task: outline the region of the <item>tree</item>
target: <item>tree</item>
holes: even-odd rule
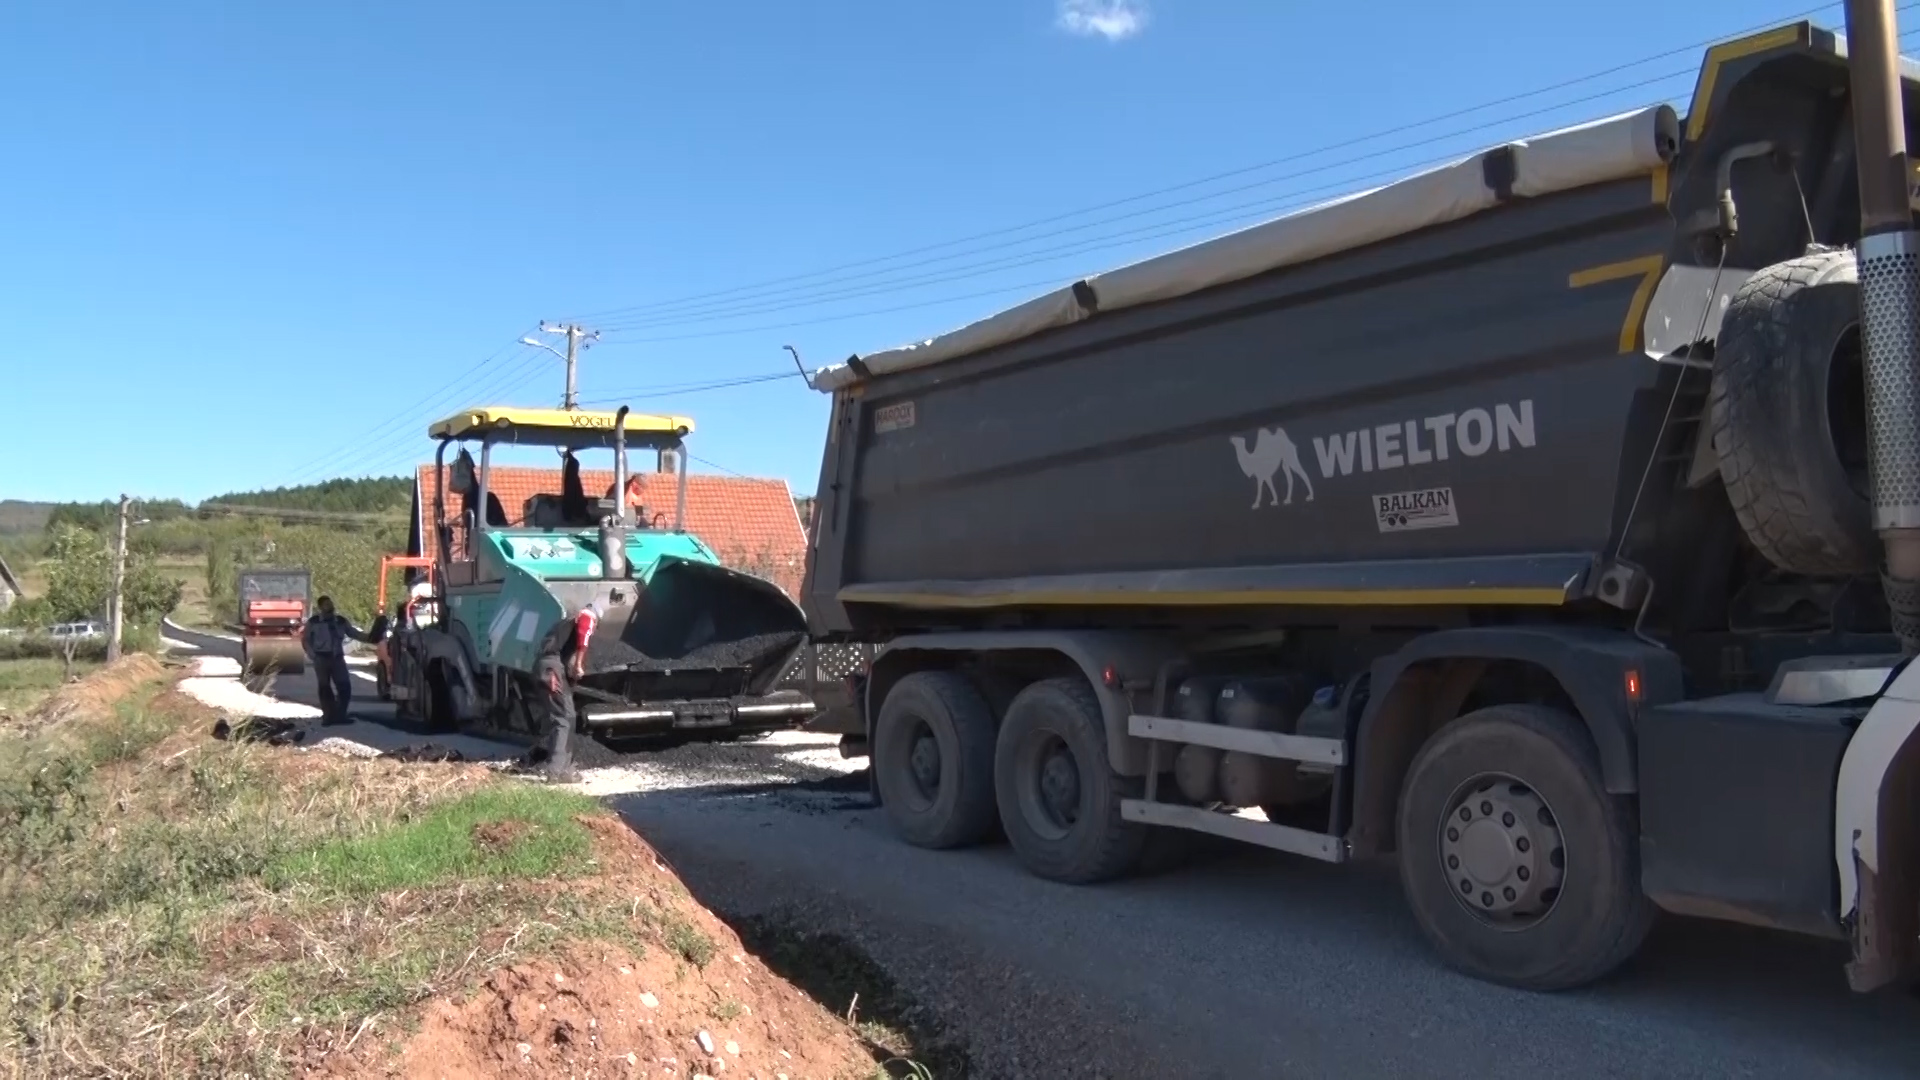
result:
[[[104,614],[111,589],[111,557],[104,539],[97,533],[77,525],[61,522],[50,527],[48,549],[44,564],[48,585],[46,595],[50,620],[63,622],[100,617]]]
[[[64,523],[51,529],[45,566],[48,584],[46,596],[48,619],[58,622],[104,617],[112,589],[112,558],[109,544],[101,534]],[[180,603],[181,584],[157,568],[150,559],[130,551],[123,585],[124,615],[130,625],[150,625],[171,612]]]

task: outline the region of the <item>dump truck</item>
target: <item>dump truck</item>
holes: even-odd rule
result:
[[[777,685],[805,642],[805,616],[796,603],[770,581],[725,567],[713,550],[686,529],[687,471],[679,466],[673,506],[646,508],[628,503],[628,449],[640,446],[682,461],[691,418],[634,414],[624,406],[614,412],[506,407],[468,408],[429,426],[435,442],[435,520],[423,522],[422,541],[431,547],[432,620],[421,626],[398,626],[383,612],[374,630],[389,665],[387,692],[401,713],[440,730],[475,725],[510,734],[537,736],[545,723],[532,674],[540,642],[554,624],[596,601],[605,606],[575,690],[577,723],[588,735],[605,740],[658,738],[731,738],[800,726],[816,711],[803,691]],[[552,448],[564,452],[611,451],[615,466],[613,490],[603,499],[580,490],[528,497],[514,525],[490,487],[495,451],[514,447]]]
[[[1686,115],[1660,105],[1506,144],[1375,189],[1081,281],[950,333],[813,372],[832,402],[802,601],[817,639],[877,646],[859,681],[872,784],[896,833],[923,848],[952,848],[1003,835],[1027,871],[1082,884],[1127,874],[1153,841],[1204,833],[1330,863],[1396,855],[1407,903],[1436,952],[1464,973],[1546,991],[1598,980],[1636,952],[1656,909],[1851,942],[1850,981],[1860,991],[1912,980],[1920,928],[1915,791],[1920,791],[1920,559],[1920,300],[1903,152],[1916,77],[1883,39],[1866,48],[1802,21],[1707,49]]]
[[[311,574],[304,568],[244,568],[237,573],[238,611],[232,629],[241,636],[243,674],[254,676],[270,673],[298,674],[305,670],[305,654],[300,638],[311,602]]]

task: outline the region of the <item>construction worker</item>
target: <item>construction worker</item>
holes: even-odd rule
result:
[[[638,474],[633,474],[628,477],[625,490],[625,503],[628,514],[643,528],[650,527],[642,502],[643,484]],[[606,490],[604,498],[608,503],[614,501],[616,485],[610,485]]]
[[[316,602],[316,612],[307,622],[302,635],[303,649],[315,672],[323,725],[330,726],[349,722],[347,714],[351,699],[351,679],[345,658],[345,643],[348,638],[369,643],[372,638],[336,612],[332,598],[322,595]]]
[[[602,602],[594,600],[571,618],[562,618],[543,636],[536,654],[534,673],[539,684],[548,726],[545,770],[548,780],[555,783],[576,783],[581,777],[572,764],[570,740],[576,721],[573,687],[583,677],[591,639],[605,608]]]

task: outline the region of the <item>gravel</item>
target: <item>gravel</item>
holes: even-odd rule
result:
[[[867,806],[864,759],[846,760],[839,757],[836,737],[789,731],[775,733],[763,739],[738,743],[690,742],[675,746],[627,752],[590,740],[576,739],[576,765],[583,771],[582,791],[605,796],[647,792],[704,791],[727,797],[765,796],[789,808],[822,813],[818,804],[824,799],[836,809],[850,796]]]
[[[199,701],[232,717],[295,720],[311,720],[321,717],[321,709],[291,702],[253,692],[239,681],[241,666],[238,661],[222,656],[207,655],[194,658],[191,675],[181,681],[178,689]]]

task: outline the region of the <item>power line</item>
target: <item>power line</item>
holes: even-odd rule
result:
[[[1690,68],[1496,120],[1275,177],[931,259],[835,278],[829,275],[1017,233],[1261,171],[1601,79],[1725,40],[1725,36],[1673,49],[1562,82],[1299,153],[1071,211],[882,256],[760,282],[601,312],[629,315],[607,329],[633,331],[719,323],[797,307],[831,304],[866,296],[919,289],[1100,250],[1184,233],[1272,212],[1276,202],[1456,158],[1458,154],[1215,209],[1187,217],[1151,222],[1119,232],[1080,238],[1063,245],[1009,254],[984,263],[943,268],[908,279],[884,280],[903,271],[1035,243],[1039,241],[1193,205],[1394,154],[1697,73]],[[647,344],[739,335],[807,326],[952,303],[1059,284],[1059,278],[880,308],[781,323],[695,333],[630,338],[610,343]],[[640,396],[660,397],[733,388],[799,376],[797,372],[779,372],[700,383],[631,388],[626,396],[593,398],[594,405]],[[400,445],[391,439],[368,450],[363,443],[353,460],[378,459]],[[1831,3],[1752,28],[1764,29],[1840,6]],[[820,295],[819,290],[872,278],[864,285]],[[775,285],[807,281],[761,295],[739,296]],[[476,391],[455,383],[435,397],[464,390],[471,398]],[[476,372],[506,352],[505,348],[476,367]],[[535,373],[524,373],[516,385],[524,385]],[[1920,5],[1918,0],[1897,7],[1903,11]]]
[[[462,395],[469,404],[483,395],[481,388],[470,382],[455,380],[417,405],[397,421],[384,425],[384,436],[377,430],[364,440],[342,447],[295,476],[296,480],[319,475],[339,475],[363,464],[378,461],[403,444],[426,438],[419,419],[420,410],[432,405],[435,411],[449,406],[454,395]],[[546,371],[546,360],[535,350],[523,347],[519,356],[479,381],[488,388],[484,393],[497,393],[509,383],[520,384]]]
[[[688,455],[692,460],[698,463],[725,473],[738,477],[750,479],[757,479],[746,474],[695,455]]]
[[[366,433],[366,437],[375,437],[395,424],[410,422],[415,413],[446,392],[445,388],[404,408]],[[516,346],[516,342],[501,347],[464,373],[468,377],[476,376],[489,365],[506,355]],[[299,466],[293,471],[297,475],[303,474],[311,465],[330,460],[331,452],[308,464]]]
[[[1314,149],[1214,174],[1130,196],[953,239],[801,273],[649,303],[606,309],[588,315],[602,317],[640,313],[809,279],[1010,234],[1197,187],[1417,129],[1437,123],[1579,85],[1685,53],[1696,52],[1725,40],[1806,18],[1842,5],[1830,2],[1736,32],[1685,45],[1554,84],[1366,134]]]
[[[1692,70],[1680,70],[1597,93],[1418,140],[1271,177],[1200,196],[1163,203],[1117,215],[962,252],[822,282],[812,286],[795,286],[752,298],[748,304],[757,304],[800,289],[809,290],[944,262],[957,258],[1026,245],[1042,240],[1193,205],[1401,153],[1414,148],[1436,144],[1541,115],[1641,89],[1695,74]],[[954,279],[941,276],[953,271],[981,268],[984,273],[1011,259],[1017,260],[1032,252],[954,268],[898,282],[841,292],[796,297],[775,306],[739,310],[737,303],[664,311],[652,316],[607,324],[608,331],[639,329],[679,323],[734,310],[747,314],[761,314],[821,301],[875,294],[911,282],[935,283]],[[1394,175],[1407,169],[1456,160],[1458,152],[1391,169]],[[1344,186],[1355,181],[1345,180],[1327,186]],[[1141,228],[1157,228],[1169,223],[1155,223]],[[1301,192],[1290,192],[1274,198],[1291,197]]]
[[[640,322],[626,329],[634,330],[704,325],[799,307],[831,303],[858,297],[907,291],[1044,263],[1087,253],[1196,232],[1200,229],[1255,218],[1268,219],[1274,212],[1320,204],[1324,199],[1299,200],[1275,207],[1276,202],[1299,195],[1344,188],[1373,179],[1402,175],[1409,169],[1456,160],[1458,155],[1451,154],[1411,164],[1178,219],[1157,222],[1112,234],[1087,238],[1067,245],[1028,252],[940,274],[784,304],[685,318],[662,318],[652,323]],[[1053,278],[992,290],[811,319],[708,332],[612,339],[609,343],[626,345],[674,342],[797,328],[945,304],[978,297],[1060,284],[1060,279]],[[1920,33],[1919,29],[1903,34],[1903,38]]]
[[[802,377],[798,370],[781,371],[702,383],[634,387],[623,390],[606,391],[607,396],[589,399],[581,403],[588,405],[602,405],[735,388]]]
[[[632,345],[676,342],[797,328],[935,306],[1059,285],[1062,278],[1052,277],[1046,279],[919,302],[805,320],[727,330],[664,336],[609,340],[609,345]]]
[[[540,356],[529,354],[518,369],[504,372],[503,376],[483,385],[453,387],[461,396],[458,406],[450,401],[447,407],[460,407],[485,404],[513,397],[523,388],[535,382],[549,377],[549,370]],[[403,456],[409,463],[416,463],[426,456],[426,426],[436,417],[430,414],[424,421],[416,417],[414,425],[370,448],[356,459],[356,468],[364,468],[385,464]]]

